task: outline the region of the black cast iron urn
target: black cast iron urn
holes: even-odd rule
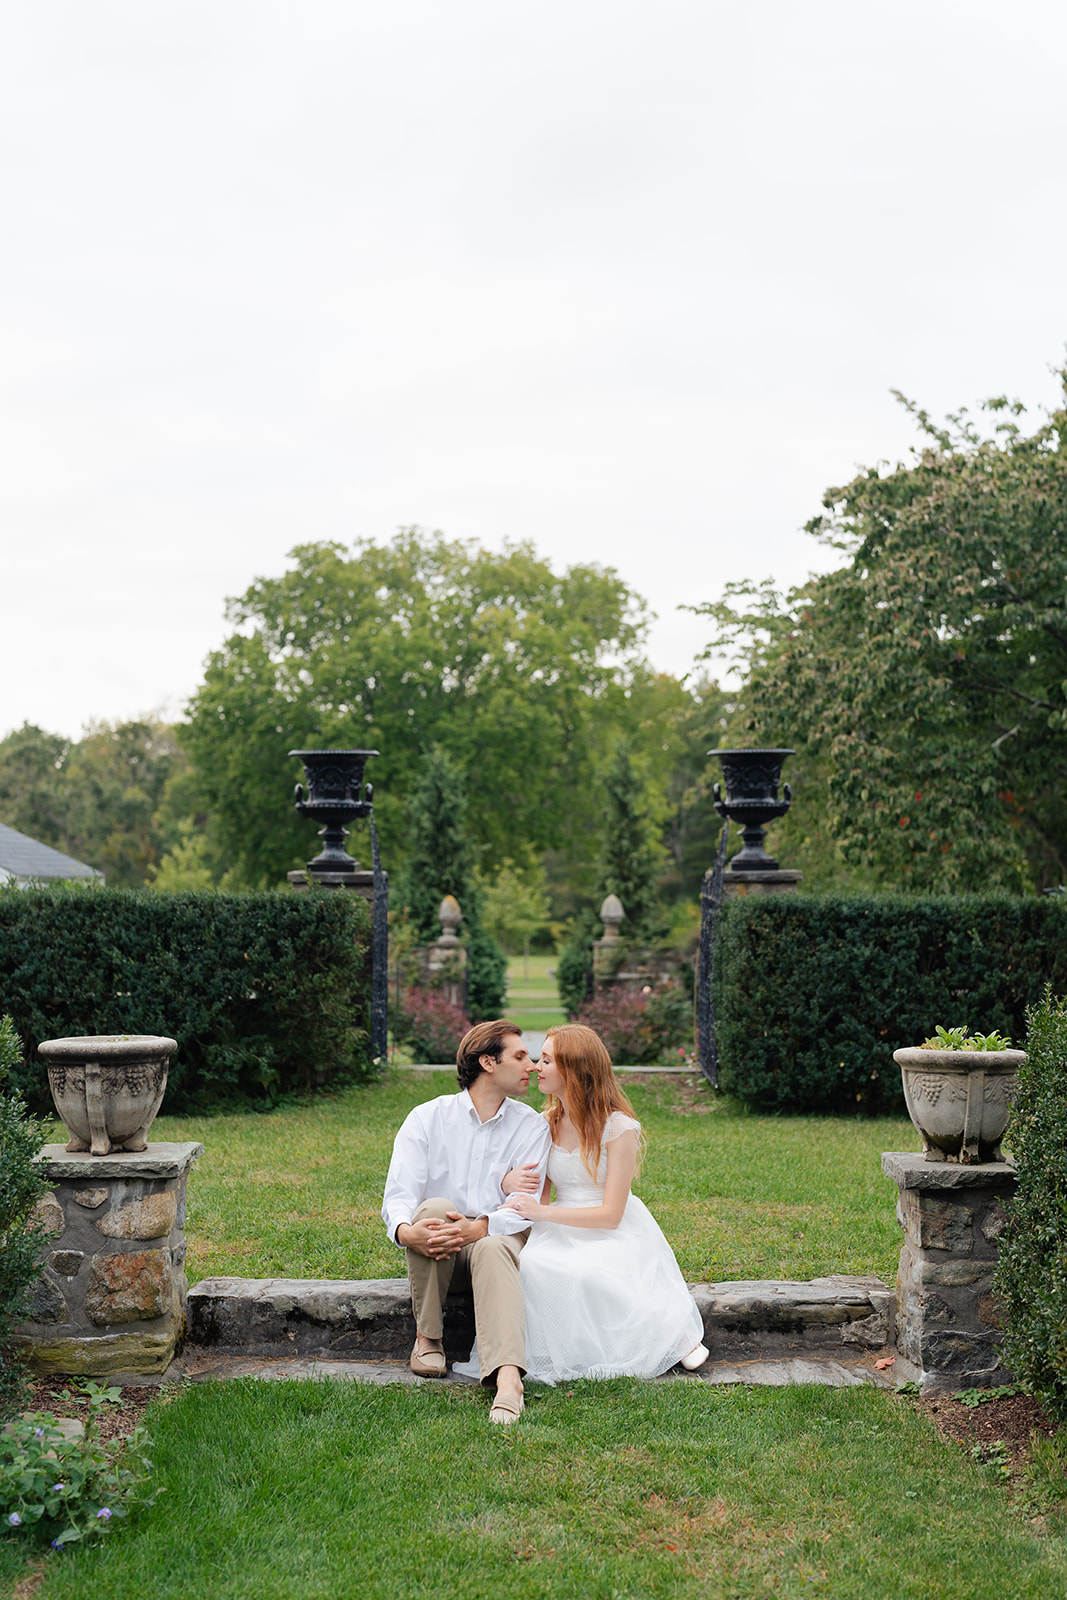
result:
[[[373,788],[369,782],[364,785],[363,776],[366,760],[379,754],[376,750],[343,749],[339,750],[291,750],[288,755],[300,758],[304,765],[307,787],[298,782],[295,787],[295,807],[299,814],[324,825],[318,830],[325,844],[320,854],[308,863],[308,870],[314,873],[352,872],[357,869],[357,862],[345,851],[346,823],[371,816]]]
[[[714,783],[713,790],[715,809],[720,815],[740,824],[744,843],[742,849],[730,862],[730,872],[771,872],[779,870],[779,863],[767,854],[763,846],[765,824],[784,815],[791,806],[791,791],[788,782],[783,787],[783,799],[778,799],[783,761],[795,751],[788,749],[715,749],[707,753],[721,760],[727,793],[722,797],[720,783]]]

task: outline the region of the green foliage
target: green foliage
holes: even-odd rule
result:
[[[520,954],[536,935],[546,928],[550,915],[550,905],[546,891],[544,864],[536,863],[523,870],[510,860],[505,860],[493,878],[482,884],[483,924],[486,930],[508,954]]]
[[[435,745],[424,755],[407,805],[407,858],[397,886],[397,903],[405,907],[419,937],[427,943],[440,938],[439,906],[446,895],[453,895],[459,902],[466,927],[479,925],[480,897],[474,887],[474,853],[465,827],[467,799],[463,773],[440,745]]]
[[[33,1209],[47,1188],[34,1162],[45,1140],[45,1125],[32,1118],[19,1094],[7,1092],[7,1082],[22,1064],[22,1049],[10,1015],[0,1019],[0,1418],[10,1414],[25,1390],[23,1368],[10,1351],[11,1330],[28,1314],[28,1292],[40,1274],[39,1250],[44,1236],[42,1226],[31,1221]]]
[[[1030,435],[1013,419],[1019,410],[998,398],[985,406],[998,419],[989,438],[962,412],[941,429],[909,403],[925,437],[911,464],[863,471],[849,484],[826,491],[824,514],[807,525],[816,538],[848,553],[846,564],[782,596],[769,584],[730,586],[726,602],[700,607],[719,624],[715,648],[736,643],[748,671],[736,736],[752,743],[795,746],[807,782],[797,798],[812,819],[825,812],[831,838],[845,863],[895,891],[942,892],[1007,889],[1061,882],[1067,871],[1067,409],[1058,409]]]
[[[1012,1041],[995,1030],[988,1034],[977,1033],[971,1036],[966,1025],[946,1029],[940,1025],[936,1025],[933,1036],[923,1041],[920,1048],[935,1050],[1002,1051],[1012,1049]]]
[[[150,876],[171,839],[165,814],[168,788],[187,764],[170,727],[150,719],[129,722],[90,724],[81,740],[73,743],[28,724],[0,741],[0,821],[64,852],[104,873],[111,887],[141,885]]]
[[[0,890],[0,989],[33,1058],[42,1038],[113,1032],[169,1035],[179,1042],[170,1066],[166,1104],[171,1109],[244,1100],[270,1104],[283,1096],[346,1080],[370,1069],[365,1023],[369,1004],[369,913],[360,896],[322,892],[234,895],[57,889]],[[21,1068],[19,1085],[32,1105],[46,1108],[49,1096],[42,1066]]]
[[[877,1112],[901,1105],[901,1077],[891,1053],[928,1037],[936,1015],[965,1011],[1012,1036],[1021,1034],[1027,1010],[1049,982],[1067,986],[1067,909],[1056,898],[968,897],[766,897],[729,900],[723,909],[715,955],[714,995],[722,1087],[751,1105],[780,1111]]]
[[[612,571],[588,566],[558,575],[525,544],[497,553],[408,528],[385,546],[359,541],[350,554],[340,544],[305,544],[292,552],[293,567],[279,579],[259,579],[229,610],[239,630],[209,660],[205,681],[192,701],[185,739],[224,853],[245,882],[275,881],[308,855],[308,829],[286,802],[295,770],[286,770],[285,751],[297,745],[361,744],[382,751],[372,771],[384,858],[395,870],[408,853],[403,814],[425,751],[437,743],[471,780],[469,826],[487,869],[569,838],[583,822],[593,827],[593,775],[611,734],[627,718],[626,684],[643,666],[639,651],[645,628],[644,607]]]
[[[1019,1070],[1018,1084],[1007,1135],[1019,1175],[1016,1195],[1009,1209],[1009,1224],[1002,1238],[994,1288],[1004,1307],[1006,1325],[1004,1351],[1007,1366],[1038,1396],[1054,1421],[1067,1422],[1067,999],[1054,998],[1051,987],[1028,1014],[1027,1061]]]
[[[490,935],[479,927],[468,933],[466,941],[468,968],[468,1005],[472,1022],[502,1016],[506,1005],[506,980],[507,962],[504,954]]]
[[[464,917],[460,935],[467,948],[469,1007],[473,1020],[500,1015],[506,992],[506,957],[482,925],[482,892],[474,867],[474,852],[466,828],[467,799],[463,773],[439,745],[425,753],[407,810],[408,857],[398,882],[396,901],[404,910],[417,940],[427,944],[441,937],[439,908],[446,895],[453,895],[459,902]]]
[[[621,900],[625,917],[623,928],[625,936],[632,939],[648,939],[656,927],[658,906],[656,882],[663,855],[642,792],[642,787],[627,748],[619,746],[604,781],[605,800],[598,896],[614,894]]]
[[[589,964],[592,956],[587,942],[577,942],[566,945],[560,952],[556,966],[556,981],[561,1005],[567,1016],[573,1020],[586,1002],[589,983]]]
[[[967,1388],[954,1392],[951,1399],[971,1409],[1005,1398],[1011,1398],[1025,1392],[1020,1384],[1007,1384],[988,1388]]]
[[[52,1413],[40,1412],[12,1420],[0,1435],[0,1529],[11,1537],[49,1544],[57,1550],[105,1537],[128,1515],[133,1502],[147,1507],[156,1497],[144,1493],[153,1465],[144,1454],[148,1438],[140,1428],[130,1438],[111,1443],[100,1442],[91,1424],[82,1437],[68,1439],[57,1426]]]

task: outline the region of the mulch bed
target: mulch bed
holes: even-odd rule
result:
[[[1025,1393],[987,1401],[972,1407],[946,1396],[917,1400],[916,1404],[929,1415],[942,1436],[958,1443],[970,1452],[976,1444],[988,1448],[998,1443],[1006,1446],[1011,1465],[1010,1482],[1017,1483],[1026,1464],[1031,1436],[1035,1433],[1047,1437],[1053,1437],[1058,1430],[1034,1397]]]
[[[75,1380],[58,1377],[36,1379],[31,1383],[30,1394],[25,1410],[50,1412],[57,1418],[76,1418],[88,1425],[92,1412],[87,1397],[77,1392]],[[123,1387],[121,1403],[100,1408],[97,1420],[97,1436],[105,1440],[130,1435],[138,1425],[148,1405],[154,1400],[167,1397],[168,1388],[151,1387]],[[109,1385],[106,1377],[95,1380],[103,1387]]]

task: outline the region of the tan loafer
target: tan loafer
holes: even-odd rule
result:
[[[440,1341],[424,1341],[424,1347],[420,1350],[420,1342],[417,1338],[411,1354],[409,1365],[413,1374],[422,1377],[435,1377],[442,1378],[446,1375],[447,1365],[445,1355]]]
[[[492,1424],[509,1425],[515,1422],[521,1415],[524,1409],[524,1400],[522,1396],[515,1397],[497,1394],[489,1412],[489,1419]]]

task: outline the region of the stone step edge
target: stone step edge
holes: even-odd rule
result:
[[[215,1277],[203,1280],[189,1291],[186,1309],[188,1342],[199,1347],[219,1345],[264,1353],[334,1349],[342,1338],[350,1349],[398,1348],[411,1335],[411,1304],[406,1278],[355,1280]],[[689,1285],[708,1332],[741,1335],[756,1332],[847,1336],[846,1325],[856,1325],[857,1343],[878,1347],[893,1340],[897,1307],[893,1292],[877,1277],[834,1275],[810,1280],[739,1280]],[[461,1319],[469,1315],[469,1299],[457,1297],[452,1309]]]

